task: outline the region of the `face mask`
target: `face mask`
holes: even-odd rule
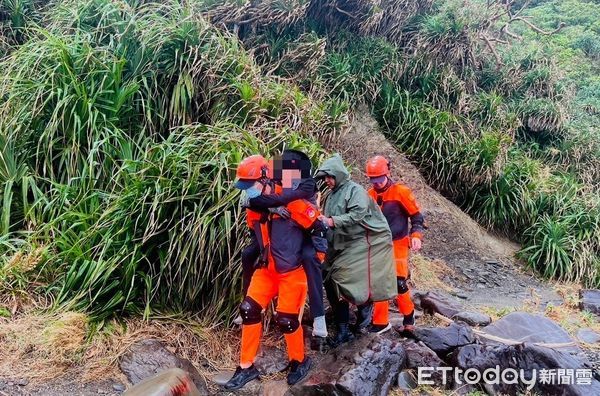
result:
[[[253,186],[254,187],[251,187],[246,190],[246,193],[249,199],[252,199],[257,197],[261,195],[262,193],[262,191]]]

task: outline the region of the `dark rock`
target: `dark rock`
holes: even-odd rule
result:
[[[416,342],[413,340],[405,340],[401,342],[406,354],[406,367],[416,371],[420,367],[438,367],[445,366],[444,362],[440,359],[434,351],[421,342]],[[442,373],[439,371],[433,371],[430,378],[436,386],[443,386]]]
[[[416,339],[422,342],[439,356],[443,358],[444,357],[458,347],[473,343],[475,339],[471,329],[467,326],[463,324],[452,323],[448,327],[438,328],[417,328],[414,333]]]
[[[464,311],[460,312],[452,317],[455,320],[460,321],[472,326],[488,326],[491,322],[491,317],[482,313],[476,312],[472,312]]]
[[[511,383],[514,381],[500,381],[494,384],[485,384],[484,387],[489,394],[503,394],[514,395],[524,393],[528,383],[534,383],[533,392],[537,394],[550,395],[585,395],[600,394],[600,383],[593,378],[590,385],[577,385],[575,377],[571,385],[546,384],[540,381],[541,370],[574,369],[590,369],[587,363],[578,356],[565,351],[547,348],[529,344],[513,346],[501,345],[480,345],[472,344],[457,349],[450,358],[450,364],[463,370],[475,369],[482,373],[488,371],[499,373],[508,368],[517,372],[518,383]],[[466,383],[464,376],[459,376],[459,381]]]
[[[422,298],[428,294],[428,292],[426,292],[414,289],[411,289],[410,291],[411,297],[411,301],[412,299],[414,306],[415,304],[415,309],[422,310],[422,303],[421,305]]]
[[[106,390],[102,389],[98,389],[97,392],[99,394],[106,394],[107,392]]]
[[[17,381],[17,385],[21,386],[23,387],[28,385],[29,384],[29,380],[24,378],[22,378]]]
[[[596,289],[583,289],[579,291],[579,297],[580,301],[579,305],[581,310],[585,310],[590,312],[600,317],[600,290]]]
[[[577,338],[581,341],[590,344],[600,343],[600,335],[592,330],[593,329],[586,328],[578,330],[577,334]]]
[[[574,342],[570,335],[561,327],[553,321],[541,315],[522,312],[513,312],[485,327],[483,331],[488,334],[506,339],[530,343],[565,343]],[[580,349],[575,345],[560,349],[569,352],[579,353]],[[493,345],[498,345],[499,343],[482,338],[482,342]]]
[[[458,298],[466,300],[468,299],[468,295],[463,292],[460,290],[456,290],[450,293],[450,294]]]
[[[188,373],[201,394],[209,394],[205,381],[189,360],[180,358],[168,350],[160,341],[154,340],[142,340],[132,345],[126,353],[124,354],[119,363],[121,370],[132,384],[135,385],[146,379],[166,370],[173,368],[179,368]]]
[[[268,375],[278,373],[286,369],[288,364],[288,360],[286,352],[274,347],[261,347],[261,350],[257,356],[255,362],[256,367],[262,375]]]
[[[450,318],[463,310],[456,302],[452,301],[451,297],[437,292],[429,292],[421,298],[421,306],[424,311],[431,314],[438,313],[446,317]]]
[[[296,395],[386,395],[397,380],[397,376],[404,365],[406,355],[402,346],[398,341],[373,334],[369,334],[333,350],[312,368],[307,378],[289,389],[289,394]]]
[[[418,386],[416,378],[412,372],[407,370],[403,370],[398,376],[397,385],[400,390],[405,391],[410,391],[414,389]]]

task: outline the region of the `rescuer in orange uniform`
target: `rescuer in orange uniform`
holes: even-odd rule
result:
[[[286,205],[290,220],[269,212],[263,212],[259,221],[248,223],[252,226],[261,250],[259,261],[261,267],[254,271],[246,296],[240,306],[240,312],[243,321],[242,328],[240,365],[225,387],[232,390],[241,388],[250,381],[259,377],[259,373],[253,364],[258,350],[262,328],[262,312],[274,297],[278,296],[275,320],[284,334],[290,362],[287,382],[291,385],[296,383],[306,376],[310,368],[311,361],[304,353],[304,340],[299,315],[306,299],[307,287],[306,275],[301,264],[301,257],[305,231],[311,233],[317,251],[326,251],[326,242],[323,225],[318,219],[319,211],[306,200],[296,200]],[[274,186],[268,177],[268,163],[262,156],[254,155],[243,160],[238,167],[236,187],[246,191],[249,199],[274,192]],[[277,243],[275,236],[285,236],[285,243]]]
[[[414,197],[411,190],[405,185],[392,181],[390,177],[390,163],[384,156],[375,156],[367,161],[366,168],[366,174],[373,186],[367,193],[377,202],[388,222],[392,233],[398,290],[397,303],[400,312],[403,316],[403,331],[410,332],[414,330],[414,305],[411,300],[407,280],[409,276],[409,267],[408,262],[409,250],[418,251],[421,247],[422,234],[424,227],[424,218]],[[382,333],[390,329],[389,318],[389,305],[387,301],[374,303],[373,323],[371,328],[372,332]]]

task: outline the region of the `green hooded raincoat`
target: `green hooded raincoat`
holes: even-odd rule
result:
[[[383,301],[395,297],[397,292],[391,233],[387,222],[379,207],[369,196],[364,188],[350,179],[349,173],[339,155],[335,155],[324,162],[317,172],[316,177],[333,176],[336,180],[336,186],[326,198],[323,207],[324,215],[333,219],[335,225],[328,233],[329,248],[324,266],[328,274],[338,287],[338,291],[345,298],[356,304],[362,304],[368,301]]]

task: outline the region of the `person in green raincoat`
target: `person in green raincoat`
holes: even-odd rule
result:
[[[371,320],[373,302],[389,300],[397,294],[396,285],[392,238],[388,223],[380,209],[364,188],[350,179],[349,173],[343,163],[341,156],[337,154],[324,162],[316,172],[315,178],[323,179],[331,191],[325,199],[321,219],[329,227],[328,236],[329,248],[324,265],[325,275],[325,286],[328,298],[333,309],[338,332],[331,342],[335,345],[351,340],[352,336],[349,330],[349,302],[358,306],[357,328],[360,333],[365,331]]]

